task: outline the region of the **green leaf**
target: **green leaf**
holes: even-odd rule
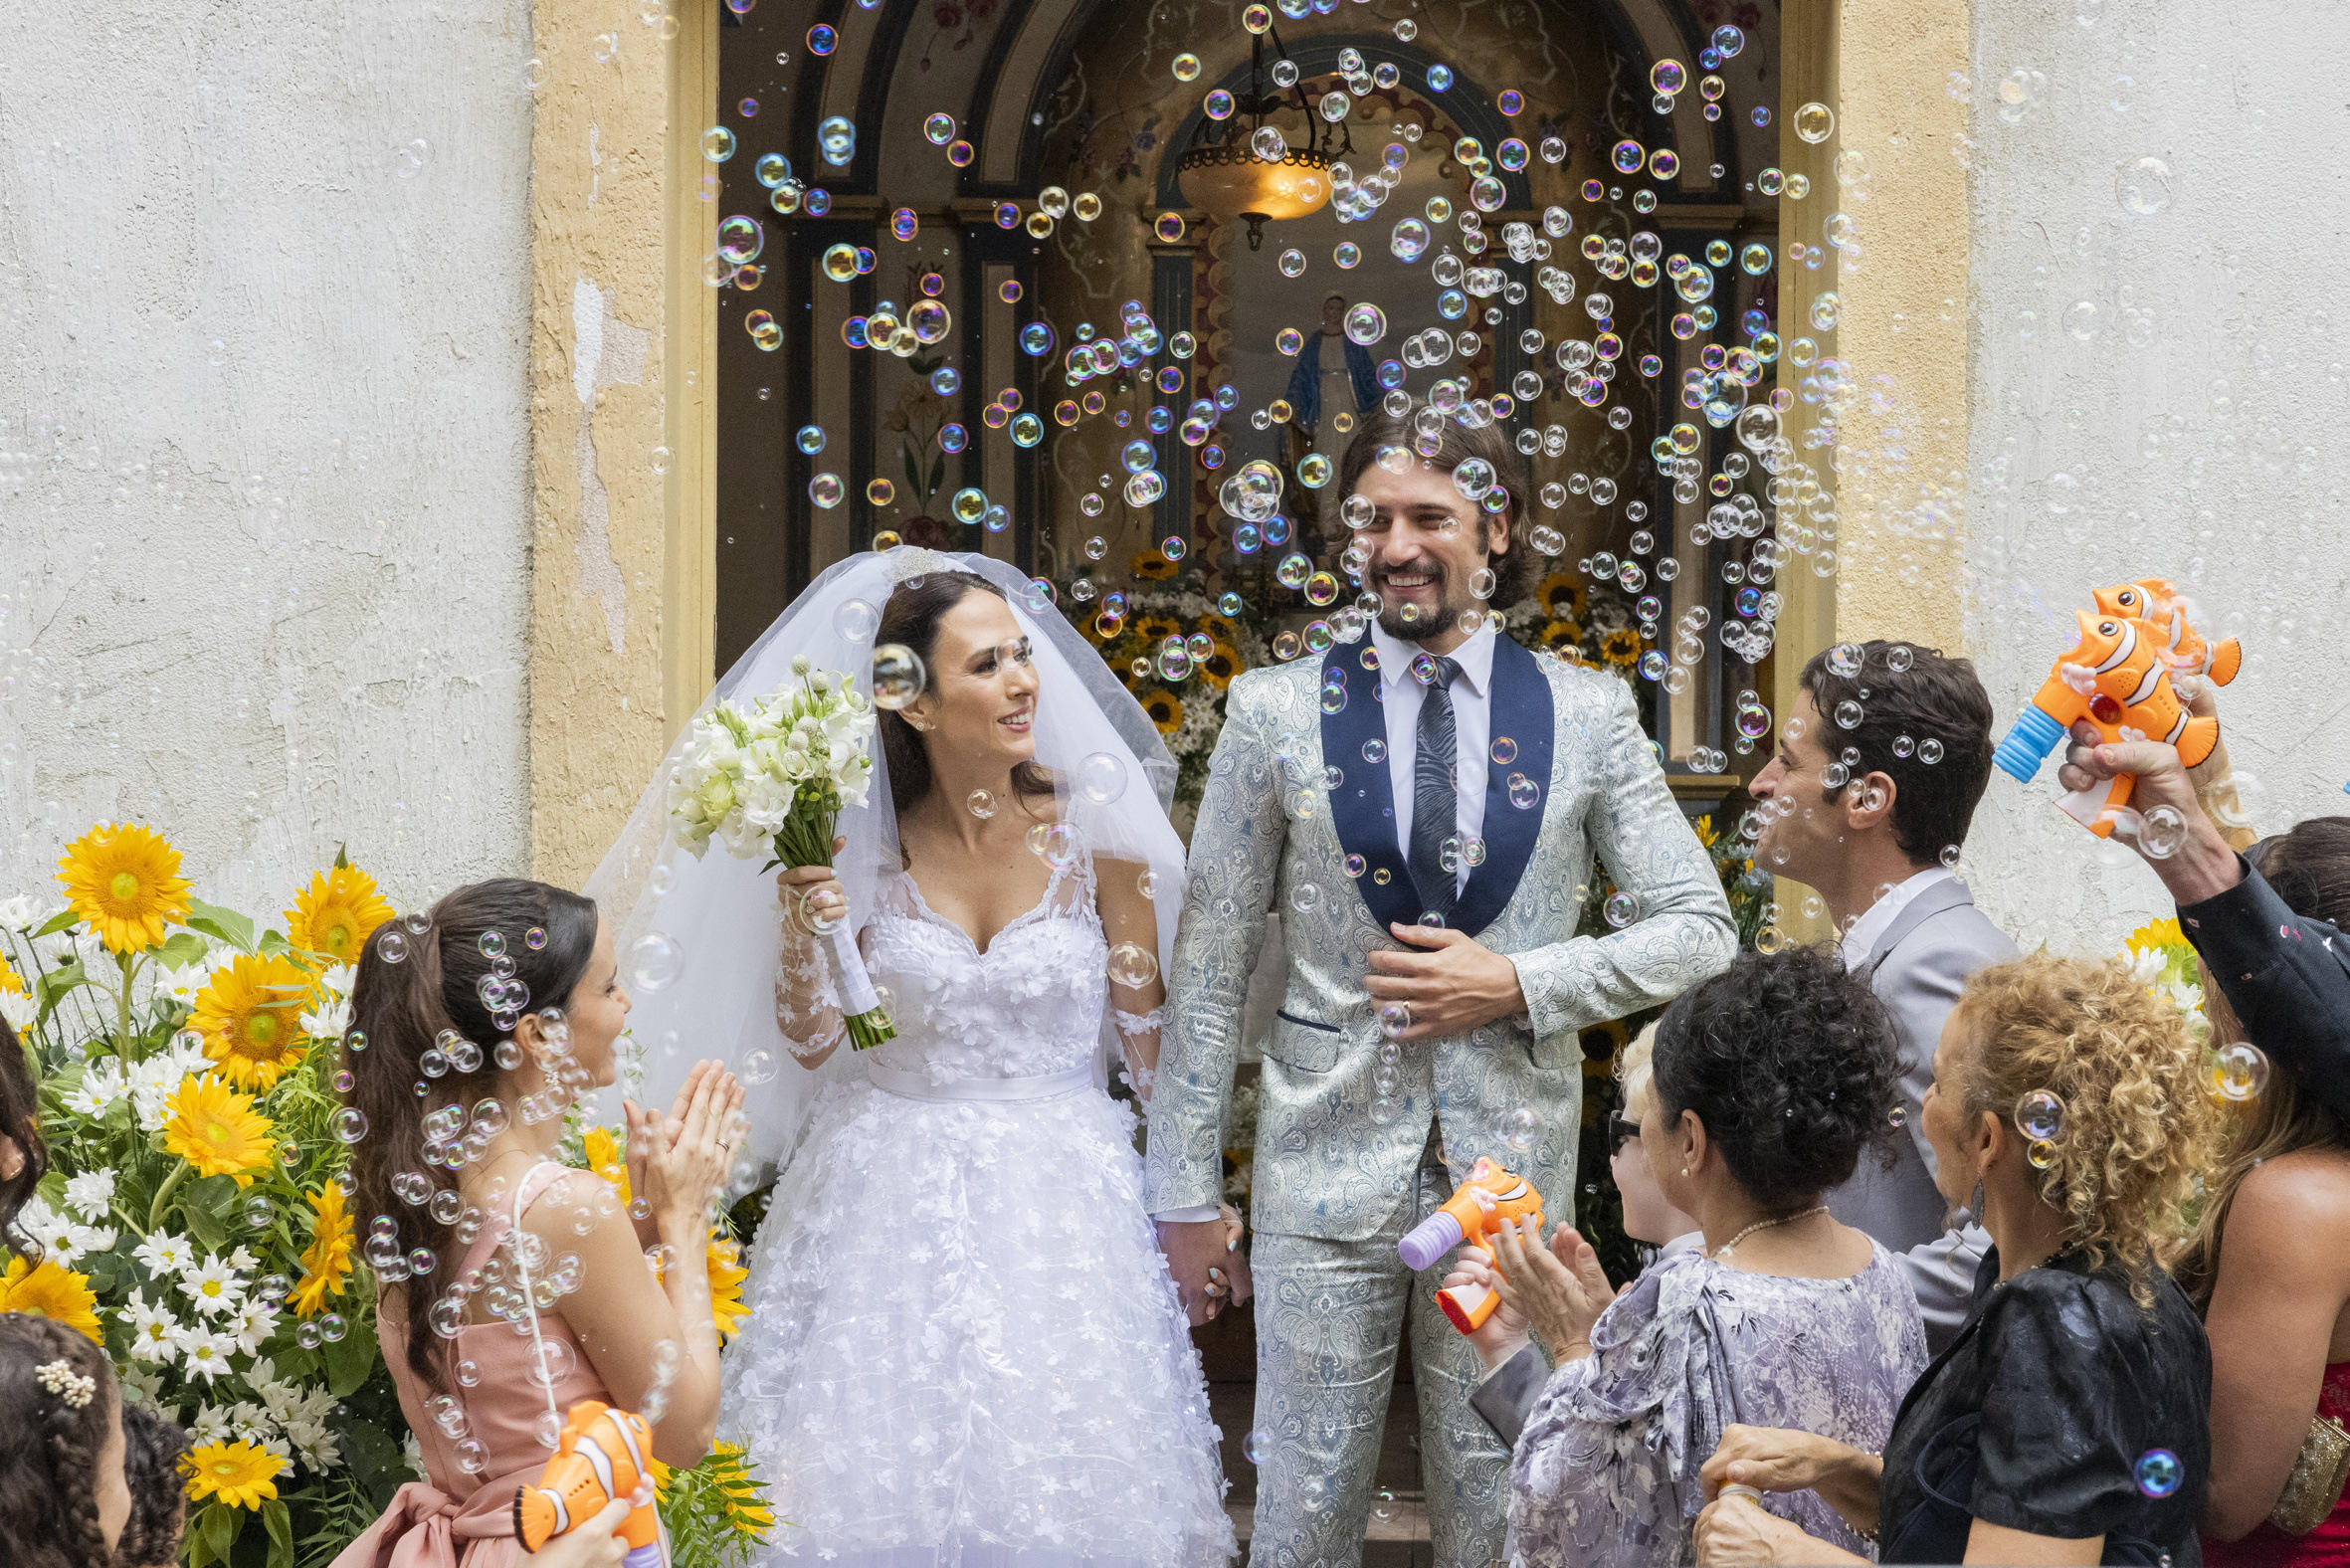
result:
[[[214,1561],[226,1562],[243,1526],[244,1516],[242,1511],[227,1504],[216,1501],[207,1506],[199,1520],[197,1533],[203,1546]]]
[[[906,476],[909,493],[918,493],[921,488],[920,477],[915,456],[910,446],[901,448],[901,457]]]
[[[172,935],[157,952],[156,959],[161,965],[176,969],[185,968],[204,959],[209,946],[198,933],[190,930],[183,930]]]
[[[206,934],[246,952],[254,951],[255,927],[251,919],[233,910],[210,904],[190,896],[189,913],[182,923],[192,929]]]
[[[182,1206],[182,1214],[189,1236],[208,1251],[218,1251],[229,1239],[227,1222],[190,1196]]]
[[[399,1444],[373,1423],[354,1419],[341,1429],[342,1451],[352,1470],[372,1493],[387,1500],[392,1491],[409,1478],[405,1456]]]
[[[333,863],[333,870],[348,869],[350,865],[347,855],[347,844],[338,844],[337,853]]]
[[[71,929],[80,923],[81,916],[70,907],[61,911],[31,934],[35,938],[60,933]]]
[[[263,1502],[261,1514],[271,1539],[268,1568],[291,1568],[294,1561],[294,1546],[291,1518],[287,1503],[283,1499],[273,1498]]]
[[[924,489],[922,497],[925,502],[942,488],[944,476],[944,456],[942,452],[932,458],[927,485]]]
[[[376,1366],[378,1345],[372,1324],[363,1320],[353,1322],[344,1339],[325,1343],[322,1348],[330,1391],[338,1398],[346,1398],[366,1382]]]
[[[38,1018],[45,1018],[66,995],[83,986],[95,983],[87,974],[81,961],[77,959],[51,969],[42,974],[36,985],[35,998]]]

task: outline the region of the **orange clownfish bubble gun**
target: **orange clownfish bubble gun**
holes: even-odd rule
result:
[[[1993,761],[2017,780],[2028,783],[2049,754],[2063,741],[2071,724],[2086,718],[2108,743],[2145,737],[2176,745],[2185,766],[2196,767],[2209,757],[2220,737],[2216,718],[2190,716],[2171,684],[2153,625],[2134,618],[2076,612],[2080,642],[2058,658],[2049,679],[1995,749]],[[2102,788],[2060,795],[2059,807],[2099,837],[2109,836],[2135,782],[2123,773]]]
[[[1529,1183],[1488,1159],[1478,1158],[1468,1180],[1440,1209],[1412,1229],[1398,1244],[1400,1258],[1416,1272],[1432,1267],[1449,1252],[1467,1242],[1489,1246],[1485,1239],[1506,1220],[1527,1219],[1539,1230],[1543,1218],[1542,1199]],[[1470,1284],[1438,1291],[1437,1302],[1459,1332],[1467,1335],[1482,1325],[1499,1302],[1498,1295],[1480,1285]]]
[[[515,1533],[526,1551],[537,1552],[550,1539],[584,1524],[616,1498],[631,1497],[651,1472],[652,1441],[649,1426],[640,1416],[590,1400],[573,1405],[553,1456],[537,1484],[517,1488],[513,1505]],[[619,1532],[628,1544],[624,1568],[662,1568],[664,1557],[658,1513],[649,1501],[632,1509]]]
[[[2191,676],[2210,680],[2217,686],[2231,684],[2242,665],[2242,647],[2235,637],[2212,643],[2193,625],[2199,614],[2193,602],[2167,579],[2146,578],[2113,587],[2092,590],[2092,598],[2106,616],[2133,617],[2148,624],[2158,642],[2158,654],[2175,676]]]

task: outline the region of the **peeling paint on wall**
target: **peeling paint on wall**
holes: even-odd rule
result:
[[[575,339],[573,386],[581,405],[575,441],[580,484],[580,527],[573,545],[578,571],[577,597],[600,602],[612,651],[617,657],[625,651],[629,593],[612,546],[610,499],[599,471],[593,427],[596,391],[605,385],[641,385],[650,334],[619,319],[603,291],[582,275],[575,285],[573,304]]]

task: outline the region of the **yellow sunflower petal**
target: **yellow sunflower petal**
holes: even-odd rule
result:
[[[314,1227],[313,1240],[300,1256],[304,1272],[290,1296],[297,1318],[316,1317],[326,1311],[328,1298],[341,1295],[352,1267],[350,1258],[354,1243],[354,1231],[339,1185],[330,1181],[318,1192],[307,1195],[313,1214]]]
[[[296,892],[295,907],[286,912],[290,943],[309,956],[311,965],[355,964],[367,937],[396,912],[379,894],[374,881],[356,867],[340,866],[314,876],[308,887]]]
[[[202,1444],[182,1460],[190,1498],[198,1501],[211,1497],[231,1507],[258,1508],[263,1501],[277,1498],[276,1478],[283,1472],[286,1463],[281,1457],[251,1442]]]
[[[164,943],[167,924],[184,919],[189,909],[187,880],[179,876],[181,856],[165,839],[131,823],[97,826],[71,844],[60,864],[59,879],[67,890],[69,905],[112,953],[147,951]]]
[[[87,1274],[71,1272],[48,1260],[35,1264],[21,1256],[12,1260],[0,1281],[0,1310],[42,1316],[79,1331],[98,1343],[103,1344],[100,1326],[95,1311],[97,1296],[89,1286]]]
[[[269,1165],[276,1145],[271,1121],[253,1109],[254,1096],[234,1090],[218,1077],[189,1075],[167,1102],[163,1132],[166,1151],[187,1159],[199,1176],[232,1175],[240,1187],[250,1186],[255,1172]]]
[[[187,1025],[203,1037],[206,1056],[236,1084],[265,1091],[304,1059],[307,1049],[300,1044],[299,1009],[312,981],[309,972],[284,955],[239,954],[214,974],[197,997]]]

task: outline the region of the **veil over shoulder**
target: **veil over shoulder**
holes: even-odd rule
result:
[[[682,729],[586,889],[614,925],[622,979],[632,994],[633,1059],[621,1084],[651,1106],[666,1107],[694,1060],[724,1061],[746,1085],[751,1128],[744,1152],[764,1164],[787,1155],[820,1087],[863,1071],[845,1045],[818,1071],[805,1071],[789,1055],[774,1014],[780,907],[773,874],[714,845],[698,857],[675,843],[669,831],[669,786],[688,743],[690,724]],[[815,669],[844,673],[870,697],[875,634],[896,585],[927,573],[963,570],[1001,587],[1032,646],[1038,679],[1037,757],[1055,775],[1058,812],[1094,860],[1127,863],[1149,874],[1157,919],[1158,964],[1165,973],[1181,901],[1184,849],[1167,815],[1177,768],[1153,722],[1039,585],[1006,563],[983,556],[900,547],[840,561],[818,577],[717,683],[694,716],[723,700],[747,701],[793,683],[792,661],[804,655]],[[882,879],[901,865],[885,759],[878,746],[867,802],[842,809],[836,871],[849,898],[852,931],[869,919]]]

